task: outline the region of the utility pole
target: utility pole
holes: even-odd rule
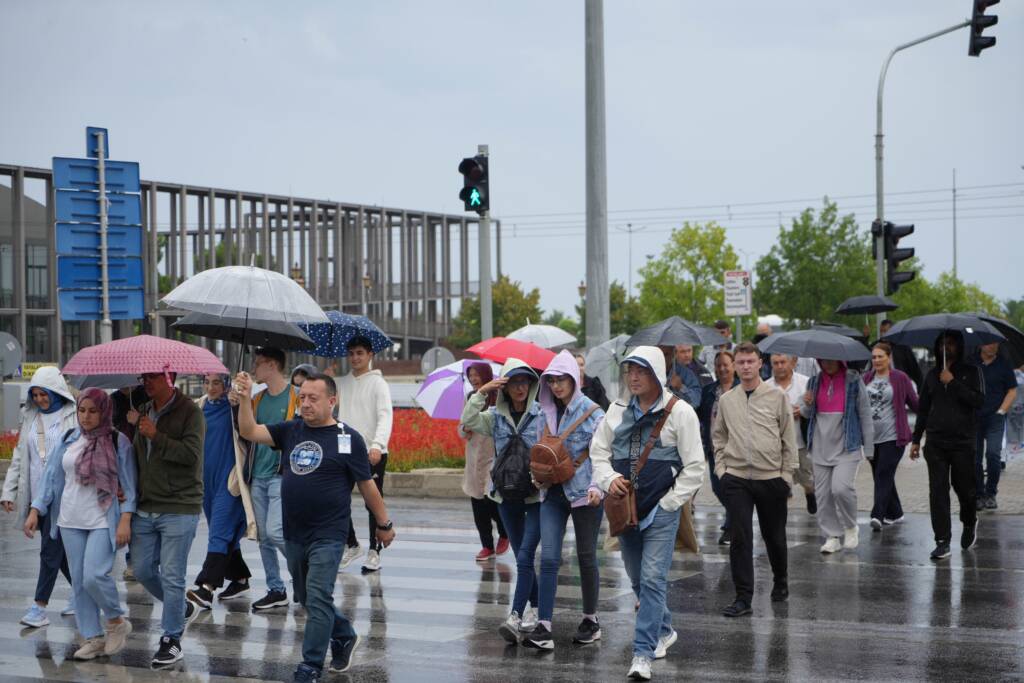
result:
[[[590,349],[610,338],[610,316],[608,282],[607,225],[607,192],[603,17],[603,0],[585,0],[585,70],[586,208],[586,328],[586,346]]]
[[[641,226],[633,230],[631,223],[628,223],[625,229],[620,226],[616,226],[617,230],[628,233],[628,285],[627,298],[632,298],[632,278],[634,267],[633,269],[632,250],[632,234],[646,229],[646,226]]]
[[[952,270],[954,279],[957,279],[957,265],[958,261],[957,256],[957,217],[956,194],[956,170],[954,167],[953,172],[952,200],[953,218],[953,263]]]
[[[105,172],[105,147],[106,143],[104,131],[95,132],[97,148],[98,194],[100,229],[101,300],[102,304],[102,315],[100,327],[100,343],[108,343],[112,341],[112,322],[110,316],[109,285],[108,240],[108,209],[106,193]]]

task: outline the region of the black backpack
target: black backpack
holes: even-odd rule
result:
[[[524,441],[520,433],[514,433],[496,460],[492,473],[492,480],[495,491],[501,495],[503,500],[518,502],[523,501],[538,492],[533,484],[530,472],[530,449]]]

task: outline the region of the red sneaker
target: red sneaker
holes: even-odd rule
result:
[[[494,550],[487,548],[482,548],[478,553],[475,558],[477,562],[482,562],[492,558],[495,554]]]
[[[500,537],[497,545],[495,553],[498,555],[502,555],[508,552],[510,545],[508,538],[504,537]]]

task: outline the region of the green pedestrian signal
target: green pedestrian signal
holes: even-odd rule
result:
[[[464,203],[464,210],[473,211],[481,215],[489,211],[488,180],[489,165],[487,156],[481,154],[474,157],[463,158],[458,170],[464,177],[463,186],[459,196]]]
[[[481,206],[482,202],[481,196],[479,190],[476,188],[472,188],[470,194],[470,206],[475,208]]]

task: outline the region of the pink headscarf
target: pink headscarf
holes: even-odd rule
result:
[[[96,486],[99,505],[102,510],[108,509],[117,493],[119,484],[117,458],[111,435],[114,431],[112,420],[113,403],[107,393],[97,388],[90,388],[83,391],[78,398],[79,407],[84,400],[90,400],[100,413],[100,421],[97,427],[89,431],[82,430],[82,438],[86,439],[86,445],[75,464],[75,474],[79,483],[84,486]]]
[[[846,377],[847,365],[842,361],[838,361],[839,369],[835,375],[828,375],[823,368],[819,375],[819,382],[816,400],[816,410],[820,413],[843,413],[845,409]]]

